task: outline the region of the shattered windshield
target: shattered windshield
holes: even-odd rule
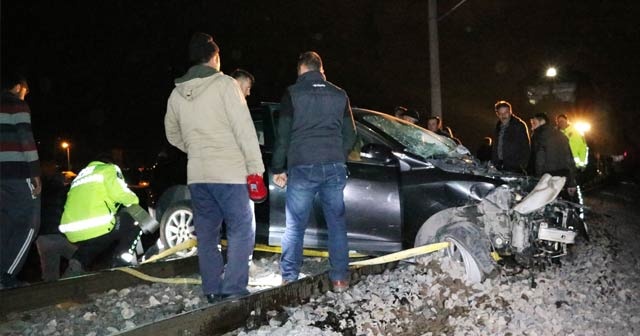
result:
[[[451,139],[437,135],[432,132],[410,123],[408,123],[392,117],[380,114],[368,114],[362,118],[368,122],[377,127],[400,143],[405,146],[407,151],[420,156],[424,158],[456,156],[456,148],[457,144]]]

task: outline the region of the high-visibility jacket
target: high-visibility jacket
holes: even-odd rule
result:
[[[72,183],[66,201],[59,228],[71,243],[87,240],[104,235],[113,230],[115,223],[115,215],[119,204],[127,206],[139,203],[138,197],[127,187],[120,169],[117,165],[105,163],[98,161],[93,161],[78,174]]]
[[[588,147],[585,139],[583,135],[572,125],[568,125],[562,132],[567,136],[573,157],[577,168],[583,168],[587,166],[588,160]]]

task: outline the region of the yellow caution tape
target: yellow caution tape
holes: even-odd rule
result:
[[[177,284],[186,284],[199,285],[202,283],[200,279],[188,278],[161,278],[150,276],[131,268],[127,267],[122,267],[114,269],[131,275],[146,281],[154,282],[158,283]]]
[[[283,249],[279,246],[273,246],[261,244],[256,244],[253,250],[259,251],[275,253],[281,254]],[[303,249],[303,255],[309,257],[321,257],[328,258],[330,254],[326,251],[317,250],[309,249]],[[349,255],[350,258],[360,258],[368,256],[366,255],[351,251],[350,250]]]
[[[448,247],[450,243],[446,242],[441,242],[413,248],[362,261],[351,262],[349,265],[355,268],[363,266],[380,264],[392,262],[434,252]],[[172,284],[192,284],[197,285],[201,284],[201,280],[190,278],[161,278],[150,276],[128,267],[123,267],[114,269],[129,274],[147,281]],[[197,246],[197,239],[189,239],[146,260],[142,264],[155,261],[164,258],[181,250],[188,249]],[[272,246],[260,244],[256,244],[254,250],[275,253],[281,253],[282,249],[278,246]],[[328,257],[328,252],[324,251],[306,249],[302,252],[305,256],[318,257]],[[358,253],[350,252],[350,257],[362,257],[367,256]],[[221,245],[226,246],[226,241],[222,240]]]
[[[188,249],[197,246],[197,239],[189,239],[166,250],[158,254],[153,256],[146,260],[140,263],[143,264],[153,262],[171,255],[182,250]]]
[[[361,261],[351,262],[349,265],[357,268],[362,266],[380,264],[387,263],[400,260],[409,258],[421,255],[434,252],[445,248],[449,246],[449,242],[439,242],[441,243],[436,243],[417,247],[389,254],[375,258]]]

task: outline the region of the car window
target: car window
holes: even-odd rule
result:
[[[381,136],[372,131],[367,128],[356,122],[357,128],[356,140],[348,156],[348,161],[365,161],[370,160],[361,156],[361,150],[364,145],[369,144],[379,144],[388,145]]]
[[[382,114],[371,114],[364,115],[363,119],[375,126],[404,146],[405,146],[407,151],[425,158],[457,155],[455,151],[457,145],[453,140],[436,134],[413,124]]]
[[[264,124],[263,120],[254,120],[254,126],[256,130],[257,134],[258,141],[260,145],[264,146],[265,145],[264,132]]]

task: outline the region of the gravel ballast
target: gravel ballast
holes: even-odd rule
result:
[[[481,284],[472,284],[461,281],[463,267],[435,254],[424,257],[421,264],[402,263],[394,270],[365,278],[343,293],[327,293],[299,306],[268,312],[270,319],[257,329],[249,330],[247,326],[228,333],[230,335],[551,335],[640,335],[640,243],[640,209],[633,206],[640,197],[635,185],[622,184],[596,193],[585,201],[591,209],[587,214],[591,241],[582,241],[571,248],[571,254],[561,259],[561,265],[551,264],[544,270],[535,272],[535,289],[527,269],[516,275],[500,275]],[[151,284],[91,296],[87,301],[63,304],[8,316],[8,321],[0,325],[0,335],[109,335],[180,313],[207,306],[199,286]],[[255,260],[252,274],[274,284],[279,283],[277,257],[272,258]],[[326,270],[326,260],[306,259],[304,272],[308,274]]]

